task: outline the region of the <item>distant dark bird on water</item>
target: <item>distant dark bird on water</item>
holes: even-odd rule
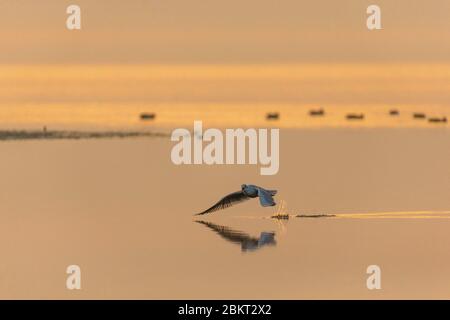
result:
[[[202,221],[196,221],[196,222],[204,225],[218,234],[224,239],[232,243],[241,244],[241,251],[244,252],[249,251],[253,251],[259,249],[264,246],[271,245],[276,245],[275,234],[274,232],[261,232],[259,237],[253,237],[246,233],[240,231],[234,230],[228,227],[215,224],[210,222]]]
[[[399,111],[395,109],[393,109],[389,111],[389,113],[391,116],[395,116],[399,115]]]
[[[351,114],[347,114],[346,118],[349,120],[360,120],[364,119],[364,114],[359,114],[349,113]]]
[[[425,119],[426,117],[427,116],[423,113],[414,113],[413,116],[414,118],[419,119]]]
[[[223,198],[214,205],[208,209],[195,215],[202,215],[213,212],[233,206],[235,204],[254,198],[259,197],[260,203],[262,207],[272,206],[276,205],[273,199],[277,192],[276,190],[267,190],[263,188],[253,185],[249,185],[243,184],[240,191],[235,192],[228,195]]]
[[[309,111],[310,116],[323,116],[325,113],[326,112],[322,109],[314,109]]]
[[[266,119],[269,120],[278,120],[279,118],[279,113],[277,112],[271,112],[266,114]]]
[[[428,120],[429,122],[438,123],[447,123],[447,118],[445,117],[441,117],[443,118],[429,118]]]
[[[140,119],[143,120],[151,120],[155,119],[156,115],[155,113],[141,113],[140,115]]]

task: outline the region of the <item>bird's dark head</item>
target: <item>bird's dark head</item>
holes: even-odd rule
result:
[[[242,184],[241,187],[242,191],[243,190],[248,186],[246,184]]]

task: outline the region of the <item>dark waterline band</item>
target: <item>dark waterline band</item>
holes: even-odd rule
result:
[[[19,140],[43,140],[70,139],[74,140],[85,139],[94,139],[117,138],[126,138],[149,137],[168,137],[168,134],[160,132],[138,131],[63,131],[51,131],[41,130],[37,131],[17,130],[0,130],[0,141]]]

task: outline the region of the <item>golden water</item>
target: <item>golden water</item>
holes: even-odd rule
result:
[[[273,126],[285,128],[322,127],[443,127],[436,124],[431,125],[425,120],[412,119],[412,112],[424,112],[430,117],[450,117],[450,65],[444,64],[385,64],[377,65],[355,64],[321,64],[301,65],[55,65],[6,65],[0,66],[0,127],[41,127],[45,125],[59,127],[95,127],[102,126],[122,128],[127,127],[170,126],[190,126],[194,120],[203,120],[206,126],[240,126],[249,127]],[[139,121],[140,112],[156,112],[156,119],[151,122]],[[347,121],[346,113],[365,113],[364,121]],[[280,112],[280,121],[268,122],[265,117],[267,112]],[[309,110],[323,108],[326,113],[324,117],[309,117]],[[400,116],[388,116],[391,109],[399,110]]]

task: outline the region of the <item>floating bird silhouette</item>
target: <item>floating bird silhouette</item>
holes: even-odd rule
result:
[[[389,112],[389,113],[391,116],[395,116],[399,115],[399,111],[396,109],[391,109]]]
[[[424,119],[426,118],[426,114],[422,113],[414,113],[413,116],[413,118],[420,119]]]
[[[314,109],[309,111],[310,116],[323,116],[325,113],[326,112],[322,109]]]
[[[202,221],[196,221],[196,222],[204,225],[218,234],[224,239],[232,243],[241,244],[241,251],[244,252],[249,251],[253,251],[259,249],[264,246],[271,245],[276,245],[275,232],[261,232],[259,237],[253,237],[248,234],[228,227],[215,224],[210,222]]]
[[[433,118],[429,118],[429,122],[440,123],[438,122],[445,123],[447,122],[447,118],[445,117],[439,118],[435,117]]]
[[[280,116],[278,112],[271,112],[266,114],[266,119],[269,120],[278,120]]]
[[[364,114],[360,114],[350,113],[351,114],[347,114],[346,117],[349,120],[363,120],[364,118]]]
[[[262,207],[272,206],[276,205],[273,199],[277,192],[276,190],[267,190],[257,186],[253,185],[241,184],[241,190],[230,194],[224,197],[219,201],[211,207],[204,211],[195,215],[203,215],[233,206],[235,204],[254,198],[259,197],[260,203]]]

